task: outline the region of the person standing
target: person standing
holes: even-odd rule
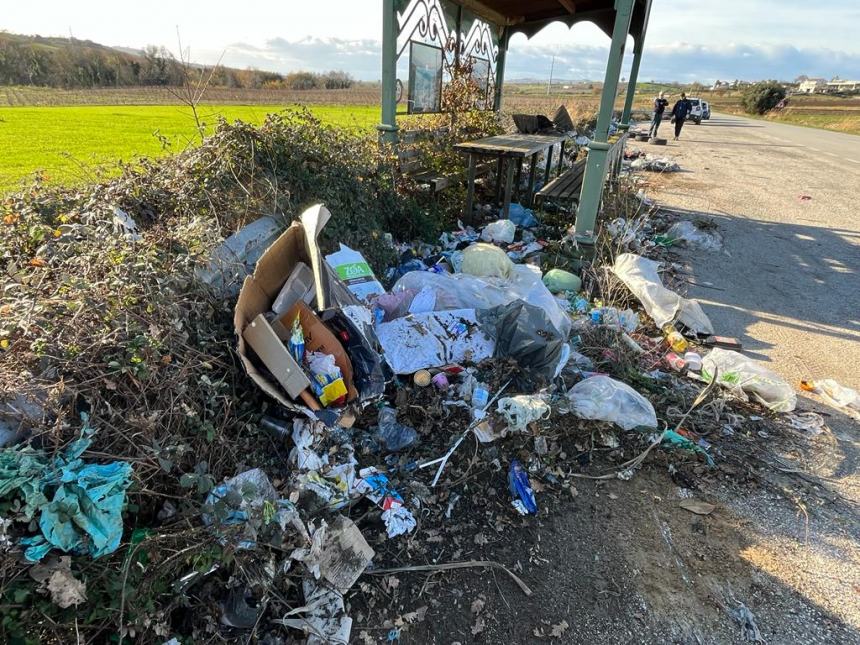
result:
[[[652,120],[648,135],[653,138],[657,137],[659,125],[661,124],[662,118],[665,110],[668,105],[668,101],[665,97],[665,94],[662,90],[654,101]]]
[[[685,121],[692,109],[692,103],[687,99],[686,94],[682,91],[680,98],[675,104],[672,109],[672,122],[674,123],[675,131],[674,139],[678,140]]]

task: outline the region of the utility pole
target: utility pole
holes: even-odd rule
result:
[[[555,55],[553,55],[551,63],[551,67],[550,72],[549,79],[547,87],[547,95],[549,96],[550,95],[553,77],[554,67]]]

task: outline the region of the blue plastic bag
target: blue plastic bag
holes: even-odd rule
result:
[[[25,447],[13,447],[0,451],[0,497],[15,493],[21,495],[25,504],[23,511],[26,517],[31,518],[38,514],[41,534],[22,539],[21,544],[27,547],[24,557],[31,561],[38,561],[54,547],[66,553],[81,554],[88,553],[93,559],[112,552],[119,547],[123,529],[121,512],[125,502],[126,491],[131,481],[132,467],[129,463],[117,461],[106,464],[86,464],[79,456],[90,446],[93,431],[83,418],[85,423],[80,439],[69,444],[63,454],[52,459],[44,452]]]
[[[526,228],[530,228],[538,225],[539,223],[535,216],[533,211],[524,207],[518,203],[511,203],[509,209],[508,218],[515,224],[520,227]]]

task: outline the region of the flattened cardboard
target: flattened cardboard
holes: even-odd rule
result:
[[[310,387],[310,381],[266,319],[264,315],[260,314],[244,330],[243,337],[278,381],[291,397],[298,399],[303,389]]]
[[[375,553],[364,538],[359,528],[348,518],[342,515],[338,515],[329,526],[324,539],[320,559],[320,572],[324,578],[342,593],[346,593],[355,583],[373,559]]]

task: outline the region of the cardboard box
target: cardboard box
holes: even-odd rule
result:
[[[306,352],[321,352],[334,356],[336,365],[340,369],[344,382],[347,387],[347,402],[353,401],[359,395],[354,385],[352,364],[343,346],[337,338],[325,325],[309,306],[302,301],[298,301],[272,326],[275,334],[284,342],[289,341],[290,329],[297,314],[304,334]]]
[[[358,301],[327,265],[317,257],[315,262],[311,257],[305,227],[299,222],[294,222],[261,256],[252,275],[245,278],[234,311],[234,328],[237,338],[237,353],[248,376],[267,394],[287,408],[297,410],[305,408],[300,402],[291,397],[278,381],[259,369],[252,358],[259,350],[268,356],[258,358],[264,363],[273,358],[265,348],[252,348],[244,335],[246,330],[257,317],[270,311],[272,304],[286,281],[298,263],[303,262],[314,269],[315,273],[325,282],[325,302],[334,303],[338,306],[359,305]],[[319,217],[323,225],[330,215],[323,205],[317,205],[305,212]],[[350,379],[348,386],[354,394],[355,388]],[[332,334],[331,338],[343,349]],[[273,351],[280,352],[270,345]],[[349,374],[353,373],[350,365]]]

